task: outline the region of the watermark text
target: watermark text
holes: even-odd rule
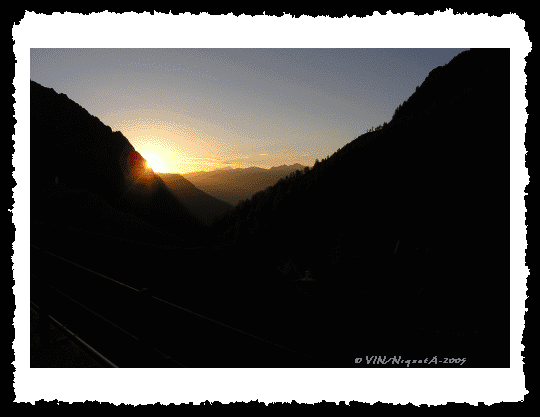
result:
[[[400,356],[387,357],[385,356],[366,356],[365,359],[361,358],[356,358],[354,363],[366,363],[369,365],[397,365],[406,364],[408,368],[412,364],[429,364],[433,365],[442,364],[457,364],[462,365],[466,362],[466,358],[451,358],[443,357],[439,358],[435,356],[431,358],[417,359],[404,359]]]

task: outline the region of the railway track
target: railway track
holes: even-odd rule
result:
[[[323,362],[262,338],[183,308],[139,289],[126,285],[33,245],[31,251],[31,300],[41,307],[46,304],[49,313],[74,333],[119,367],[315,367],[326,366]]]

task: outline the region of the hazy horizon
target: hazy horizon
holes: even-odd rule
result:
[[[205,169],[193,171],[187,171],[181,174],[190,174],[200,172],[205,172],[209,173],[214,171],[223,170],[247,169],[252,168],[258,168],[266,170],[271,170],[272,168],[276,168],[284,165],[289,166],[295,165],[297,163],[292,163],[294,164],[289,164],[275,165],[268,167],[260,167],[262,166],[256,164],[243,167],[234,167],[230,166],[218,167],[214,167],[209,169]],[[158,174],[162,172],[153,171]],[[312,168],[312,165],[308,166]]]
[[[396,107],[409,97],[433,69],[447,63],[464,49],[154,49],[39,49],[31,48],[31,80],[66,95],[115,131],[120,130],[157,173],[185,173],[226,168],[246,168],[254,166],[267,169],[273,166],[299,164],[309,166],[331,154],[371,128],[389,121]]]

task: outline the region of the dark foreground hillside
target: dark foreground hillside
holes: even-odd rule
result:
[[[31,81],[31,144],[30,167],[31,195],[31,221],[60,223],[66,226],[110,233],[109,223],[117,224],[119,215],[124,217],[120,221],[124,226],[126,236],[136,235],[140,224],[145,224],[146,233],[151,228],[159,230],[158,234],[166,234],[190,241],[204,233],[204,227],[169,191],[161,179],[146,167],[145,161],[120,132],[115,132],[66,96]],[[117,234],[119,228],[112,226]]]
[[[315,279],[315,284],[305,284],[306,291],[330,310],[343,311],[340,321],[351,329],[370,327],[376,333],[405,335],[420,331],[425,340],[435,340],[442,333],[477,352],[496,350],[498,363],[508,363],[509,327],[509,183],[510,98],[509,50],[472,50],[461,53],[445,66],[434,69],[413,95],[397,109],[392,121],[359,137],[309,170],[288,178],[237,207],[234,213],[216,225],[226,241],[234,241],[237,249],[256,265],[263,265],[293,280],[308,276]],[[474,342],[469,340],[457,335],[474,335]],[[417,332],[411,340],[420,340]]]

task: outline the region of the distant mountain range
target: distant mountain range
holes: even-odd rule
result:
[[[219,199],[227,202],[232,205],[236,205],[239,201],[249,199],[256,193],[263,190],[268,187],[276,184],[278,180],[298,171],[303,171],[306,167],[297,163],[292,165],[283,165],[266,169],[258,167],[240,168],[229,168],[219,169],[207,172],[203,171],[194,172],[183,174],[183,177],[190,181],[199,189]]]

